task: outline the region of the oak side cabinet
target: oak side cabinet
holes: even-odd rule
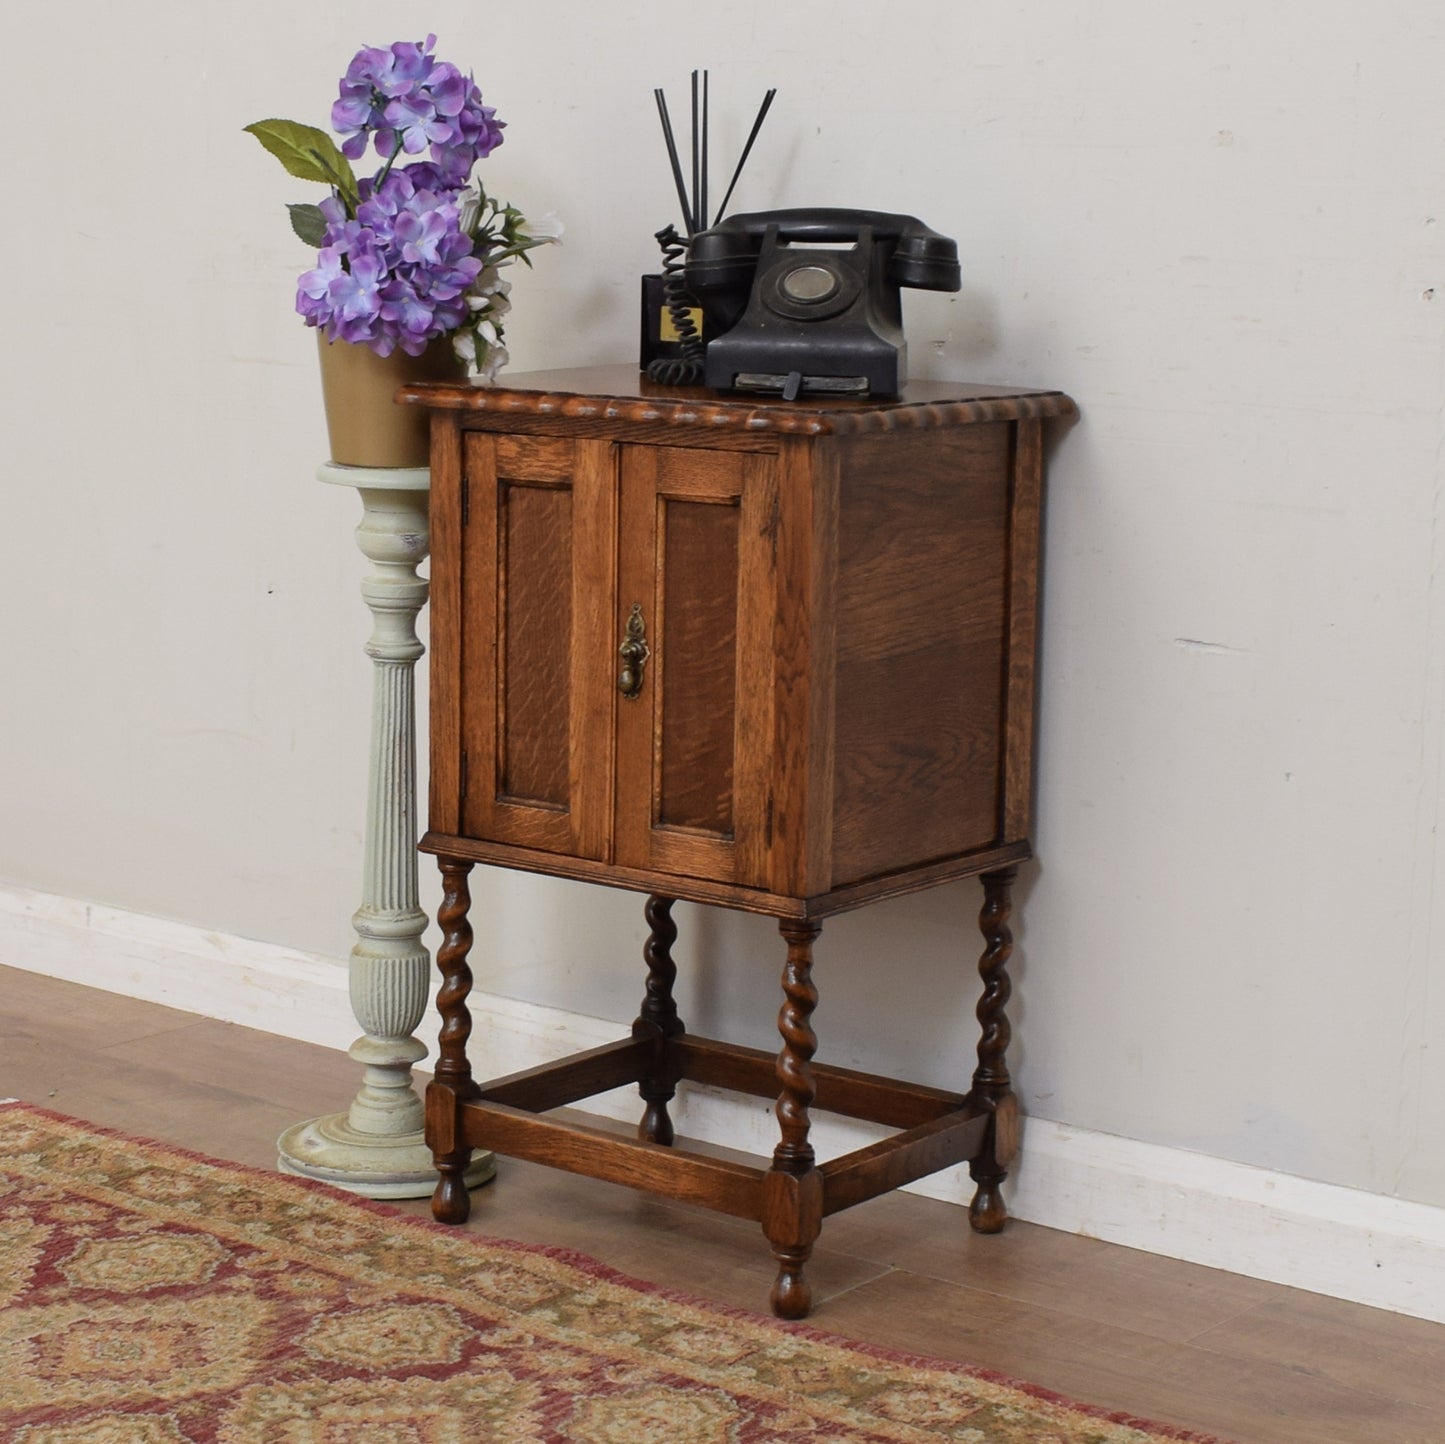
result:
[[[1010,883],[1029,846],[1043,424],[1075,409],[1060,392],[912,383],[899,398],[782,400],[650,385],[629,366],[513,377],[496,386],[421,384],[400,393],[432,414],[431,817],[421,848],[438,856],[443,875],[439,1061],[427,1097],[427,1136],[439,1170],[434,1216],[460,1223],[470,1207],[462,1176],[472,1148],[485,1148],[701,1204],[760,1223],[778,1264],[773,1311],[797,1319],[811,1307],[805,1267],[824,1216],[965,1160],[977,1185],[970,1222],[983,1233],[1003,1228],[1002,1182],[1016,1141],[1016,1108],[1006,1065]],[[639,1015],[627,1039],[525,1073],[479,1083],[470,1068],[468,872],[478,862],[631,889],[647,895],[646,981]],[[813,946],[828,915],[974,874],[983,877],[980,1033],[971,1085],[958,1094],[815,1063]],[[688,1034],[673,999],[676,899],[773,915],[786,942],[776,1054]],[[769,1167],[750,1167],[677,1147],[666,1107],[682,1079],[776,1100],[779,1140]],[[559,1119],[551,1111],[629,1083],[641,1091],[637,1139]],[[813,1106],[896,1129],[880,1143],[819,1163],[808,1139]],[[878,1006],[911,1007],[902,958],[879,960]]]

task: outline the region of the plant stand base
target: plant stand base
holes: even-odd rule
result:
[[[421,1131],[401,1136],[379,1136],[362,1133],[351,1127],[346,1113],[336,1113],[292,1126],[277,1140],[279,1171],[321,1181],[374,1200],[431,1197],[437,1183],[438,1173]],[[488,1182],[495,1174],[495,1163],[490,1153],[475,1156],[465,1174],[466,1188],[474,1188]]]

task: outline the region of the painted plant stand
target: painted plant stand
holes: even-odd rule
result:
[[[412,1084],[412,1069],[429,1051],[414,1035],[424,1016],[430,981],[430,957],[422,939],[427,920],[418,900],[414,667],[423,650],[414,625],[428,594],[428,583],[416,574],[428,551],[429,470],[425,468],[370,469],[326,463],[318,471],[319,481],[357,489],[364,509],[356,541],[374,569],[360,587],[375,626],[365,649],[374,666],[364,873],[361,905],[352,920],[358,937],[349,960],[349,999],[363,1034],[348,1051],[363,1070],[362,1083],[348,1110],[296,1124],[277,1140],[280,1170],[317,1179],[371,1198],[423,1197],[432,1193],[438,1176],[423,1136],[424,1108]],[[485,1182],[496,1171],[490,1153],[472,1158],[468,1186]]]

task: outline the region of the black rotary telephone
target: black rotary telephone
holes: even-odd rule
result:
[[[691,237],[685,267],[686,286],[701,304],[708,322],[704,381],[709,387],[775,391],[790,401],[803,392],[897,394],[906,379],[906,344],[902,328],[900,286],[954,292],[962,285],[956,243],[908,215],[841,209],[789,209],[736,215]]]

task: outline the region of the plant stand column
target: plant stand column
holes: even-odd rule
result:
[[[349,985],[352,1008],[363,1034],[348,1051],[364,1069],[362,1086],[347,1111],[297,1124],[278,1139],[278,1165],[282,1171],[318,1179],[375,1199],[431,1196],[438,1177],[423,1137],[424,1106],[412,1086],[412,1068],[428,1051],[414,1035],[424,1016],[430,980],[430,956],[421,939],[428,919],[419,906],[417,862],[414,665],[423,652],[414,624],[429,586],[415,571],[428,552],[429,471],[425,468],[374,469],[327,464],[318,469],[320,481],[358,488],[364,513],[356,532],[359,547],[375,568],[360,587],[375,623],[366,651],[374,663],[368,799],[362,905],[352,918],[358,939],[350,955]],[[491,1154],[475,1154],[465,1178],[468,1188],[486,1181],[496,1170]]]

